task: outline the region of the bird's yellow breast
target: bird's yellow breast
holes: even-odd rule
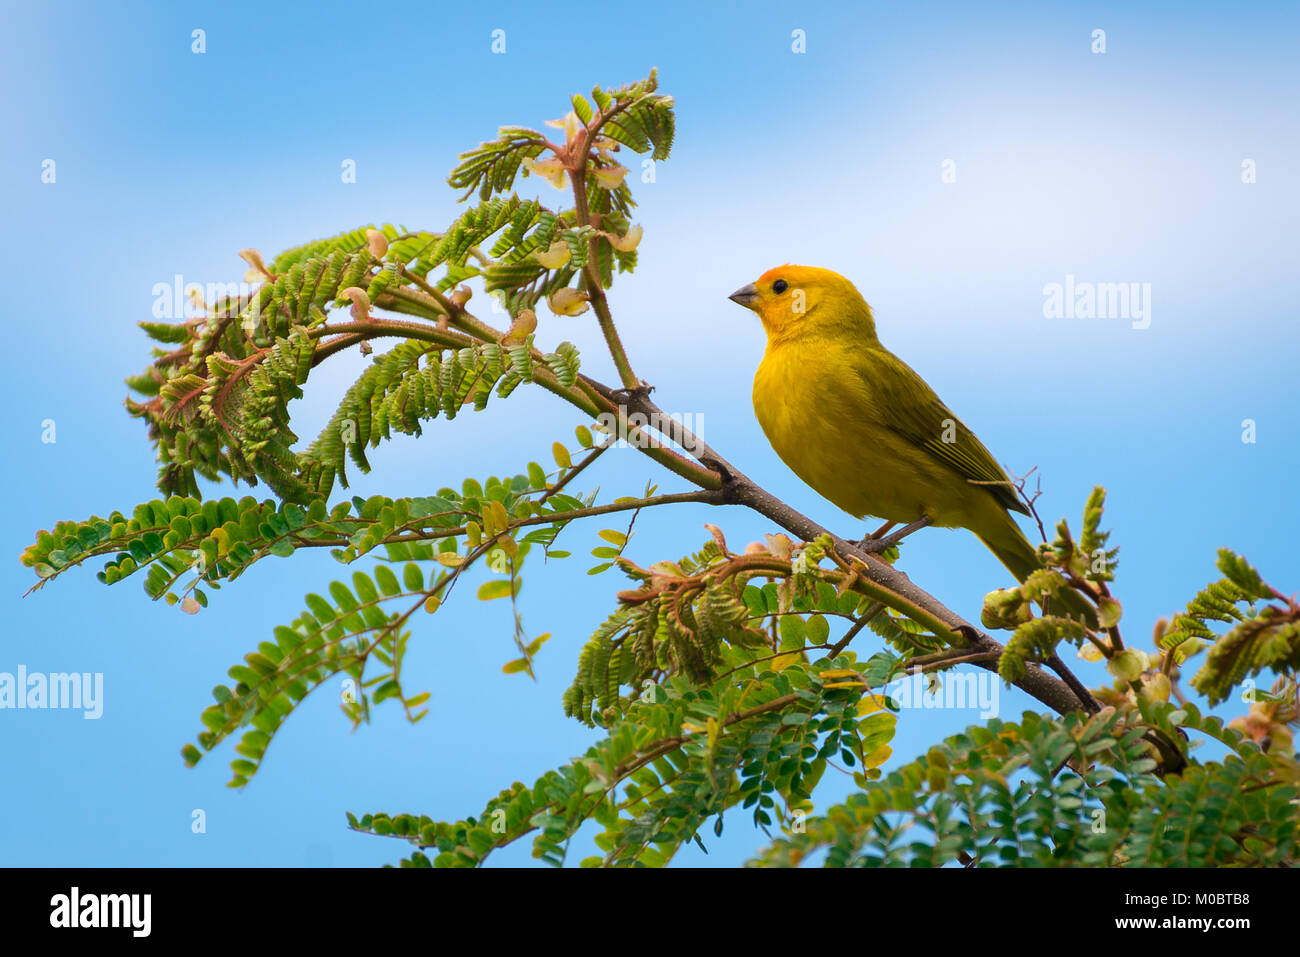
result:
[[[780,458],[815,491],[855,517],[872,516],[905,524],[927,515],[937,526],[963,525],[964,510],[954,494],[964,483],[889,427],[888,411],[870,386],[871,352],[860,344],[839,344],[828,337],[803,337],[770,342],[754,379],[753,398],[755,412],[762,429]]]
[[[815,491],[856,517],[873,516],[904,524],[924,518],[941,527],[963,527],[973,531],[1021,582],[1042,564],[1008,510],[1024,511],[999,463],[916,372],[882,346],[877,336],[870,306],[846,277],[829,270],[786,263],[766,272],[729,298],[759,315],[768,339],[767,349],[754,381],[753,400],[757,418],[778,456]]]

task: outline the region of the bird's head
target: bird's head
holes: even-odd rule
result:
[[[849,332],[861,338],[875,339],[874,320],[869,306],[851,282],[843,276],[828,269],[788,264],[767,271],[757,280],[729,295],[731,300],[758,313],[770,340],[779,340],[816,332]]]

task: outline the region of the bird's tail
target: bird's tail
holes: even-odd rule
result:
[[[1024,582],[1032,572],[1042,567],[1034,548],[1008,513],[1002,511],[1001,516],[1002,520],[996,526],[976,533],[981,540],[1014,576],[1018,582]]]
[[[1036,551],[1009,513],[1002,511],[1000,515],[1001,521],[976,533],[979,538],[1015,577],[1021,583],[1034,571],[1042,567]],[[1066,590],[1058,600],[1060,606],[1053,613],[1078,620],[1081,618],[1092,627],[1097,627],[1096,611],[1084,596],[1073,590]]]

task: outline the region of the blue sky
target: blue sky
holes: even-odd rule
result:
[[[637,194],[645,234],[637,274],[619,277],[610,299],[635,366],[665,409],[703,416],[703,436],[776,494],[847,535],[859,526],[798,481],[771,452],[752,415],[749,384],[764,348],[760,327],[725,295],[783,261],[829,266],[851,277],[874,307],[882,341],[921,373],[1010,469],[1042,473],[1044,516],[1077,519],[1089,488],[1106,485],[1130,641],[1213,577],[1217,547],[1242,551],[1284,592],[1296,589],[1297,331],[1298,11],[1291,5],[1118,4],[1018,5],[671,4],[613,6],[575,21],[550,4],[505,5],[484,13],[312,4],[9,4],[0,48],[5,142],[0,158],[4,261],[12,265],[1,394],[8,437],[0,592],[5,624],[0,670],[103,672],[105,714],[0,710],[0,749],[12,778],[0,799],[0,863],[26,865],[370,865],[397,860],[405,846],[346,832],[343,811],[407,811],[456,820],[514,780],[528,780],[582,752],[594,738],[559,709],[579,647],[612,606],[614,576],[586,577],[581,560],[530,569],[521,602],[531,632],[552,631],[536,683],[499,672],[512,653],[508,610],[461,599],[418,627],[407,667],[409,686],[432,691],[430,718],[412,728],[389,706],[354,735],[330,698],[314,695],[277,738],[262,772],[243,793],[225,789],[229,748],[187,771],[178,755],[225,670],[344,569],[322,554],[263,562],[194,618],[147,600],[135,580],[107,589],[86,569],[24,599],[33,576],[16,558],[38,528],[152,499],[154,467],[142,427],[122,411],[123,377],[144,368],[148,345],[134,324],[149,317],[156,282],[239,280],[244,246],[267,253],[374,221],[440,230],[458,211],[445,177],[456,156],[508,124],[536,125],[565,112],[568,93],[639,78],[653,65],[679,106],[675,154]],[[539,391],[379,449],[355,493],[425,494],[470,475],[515,474],[583,420]],[[1006,575],[974,538],[963,531],[922,531],[905,548],[906,573],[969,617]],[[753,515],[691,506],[641,524],[628,554],[646,563],[700,544],[708,520],[742,543],[772,529]],[[1150,283],[1150,321],[1044,318],[1044,286],[1075,281]],[[979,718],[974,711],[905,712],[894,747],[898,763]],[[608,496],[676,482],[630,450],[607,455],[590,479]],[[316,374],[296,412],[310,436],[363,361],[350,355]],[[738,865],[762,842],[742,815],[732,815],[723,838],[681,854],[682,864]],[[542,320],[540,343],[577,342],[587,371],[610,379],[591,317]],[[1004,688],[1000,715],[1011,720],[1035,702]],[[577,555],[596,544],[595,527],[569,530]],[[554,205],[560,195],[531,178],[520,189]],[[524,843],[500,855],[500,863],[530,863]],[[506,54],[490,53],[492,30],[506,30]],[[206,54],[191,53],[191,30],[206,30]],[[340,182],[342,160],[356,160],[357,183]],[[207,834],[191,833],[193,810],[206,812]],[[806,54],[791,52],[794,29],[806,31]],[[1095,29],[1106,30],[1106,53],[1090,52]],[[41,182],[44,160],[56,161],[56,183]],[[41,442],[44,420],[55,421],[57,442]],[[853,785],[830,784],[824,803]]]

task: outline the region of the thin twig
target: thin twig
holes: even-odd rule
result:
[[[1094,714],[1101,710],[1100,704],[1085,685],[1068,669],[1057,653],[1053,653],[1046,661],[1049,667],[1058,674],[1073,691],[1087,712]]]
[[[841,639],[829,648],[827,652],[827,658],[833,659],[839,655],[848,645],[885,607],[883,602],[875,601],[868,608],[852,625]]]
[[[540,504],[559,492],[574,478],[591,464],[615,442],[612,438],[595,448],[576,465],[571,468],[556,484],[547,488],[543,495],[539,497],[538,502]]]

